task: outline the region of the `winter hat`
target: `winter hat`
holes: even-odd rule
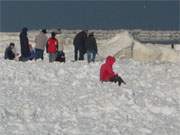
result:
[[[46,34],[47,33],[46,29],[42,29],[42,32]]]
[[[9,46],[13,46],[14,48],[15,44],[11,42],[9,45]]]
[[[55,31],[54,33],[53,31],[51,34],[52,37],[55,37],[56,35]]]
[[[94,33],[92,32],[88,34],[90,35],[88,36],[94,36]]]
[[[27,32],[28,30],[27,26],[26,28],[25,26],[22,30],[23,32]]]

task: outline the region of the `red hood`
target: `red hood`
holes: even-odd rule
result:
[[[113,65],[115,62],[115,58],[112,56],[108,56],[106,59],[106,64]]]

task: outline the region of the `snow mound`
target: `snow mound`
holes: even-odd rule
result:
[[[179,62],[180,60],[180,52],[172,49],[166,45],[159,45],[155,44],[155,45],[148,43],[150,44],[144,44],[137,41],[133,39],[133,37],[127,32],[129,31],[126,31],[118,33],[115,37],[114,37],[109,40],[107,40],[102,44],[106,44],[100,48],[100,53],[104,58],[109,55],[111,55],[122,58],[120,57],[132,58],[136,60],[143,61],[156,61],[156,60],[164,62],[164,61],[171,62]]]
[[[121,49],[131,46],[133,42],[133,38],[130,35],[128,31],[125,31],[121,32],[117,34],[113,38],[106,40],[102,43],[100,44],[103,44],[99,47],[99,51],[102,56],[105,57],[109,55],[113,55],[113,56],[117,54],[115,53],[118,53]]]
[[[143,61],[154,61],[156,60],[164,62],[166,61],[171,62],[176,62],[180,61],[180,57],[179,53],[172,49],[163,47],[161,46],[149,44],[145,45],[141,44],[142,43],[135,42],[135,44],[133,48],[133,59]]]

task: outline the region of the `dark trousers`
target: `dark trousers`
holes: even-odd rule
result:
[[[19,61],[25,62],[29,60],[29,58],[27,57],[20,56],[19,59]]]
[[[43,56],[44,50],[35,48],[35,60],[40,59],[42,59],[43,61],[44,57]]]
[[[96,51],[87,51],[87,57],[88,63],[93,62],[95,62],[96,55]]]
[[[116,82],[114,83],[118,82],[119,87],[121,84],[122,83],[126,84],[122,78],[119,76],[117,75],[110,79],[111,82]]]
[[[75,61],[80,60],[84,60],[84,54],[83,50],[81,50],[77,47],[75,45],[74,50],[74,59]],[[79,53],[79,57],[78,59],[78,55]]]

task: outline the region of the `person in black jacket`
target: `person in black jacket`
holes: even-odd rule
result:
[[[28,60],[28,58],[30,55],[29,41],[27,35],[27,31],[29,30],[25,27],[26,28],[23,28],[21,33],[20,34],[20,40],[21,52],[21,56],[20,60],[24,61]]]
[[[78,51],[79,53],[79,60],[84,60],[84,54],[86,53],[85,42],[86,38],[87,40],[87,36],[88,30],[84,30],[80,32],[75,36],[73,43],[74,45],[74,59],[75,61],[78,60]]]
[[[96,55],[98,52],[96,40],[94,36],[94,33],[90,33],[88,37],[85,42],[85,46],[87,51],[87,57],[88,63],[96,61],[95,60]]]
[[[4,57],[5,59],[14,60],[15,56],[15,54],[13,50],[15,46],[15,44],[14,43],[10,43],[10,45],[6,48]]]

